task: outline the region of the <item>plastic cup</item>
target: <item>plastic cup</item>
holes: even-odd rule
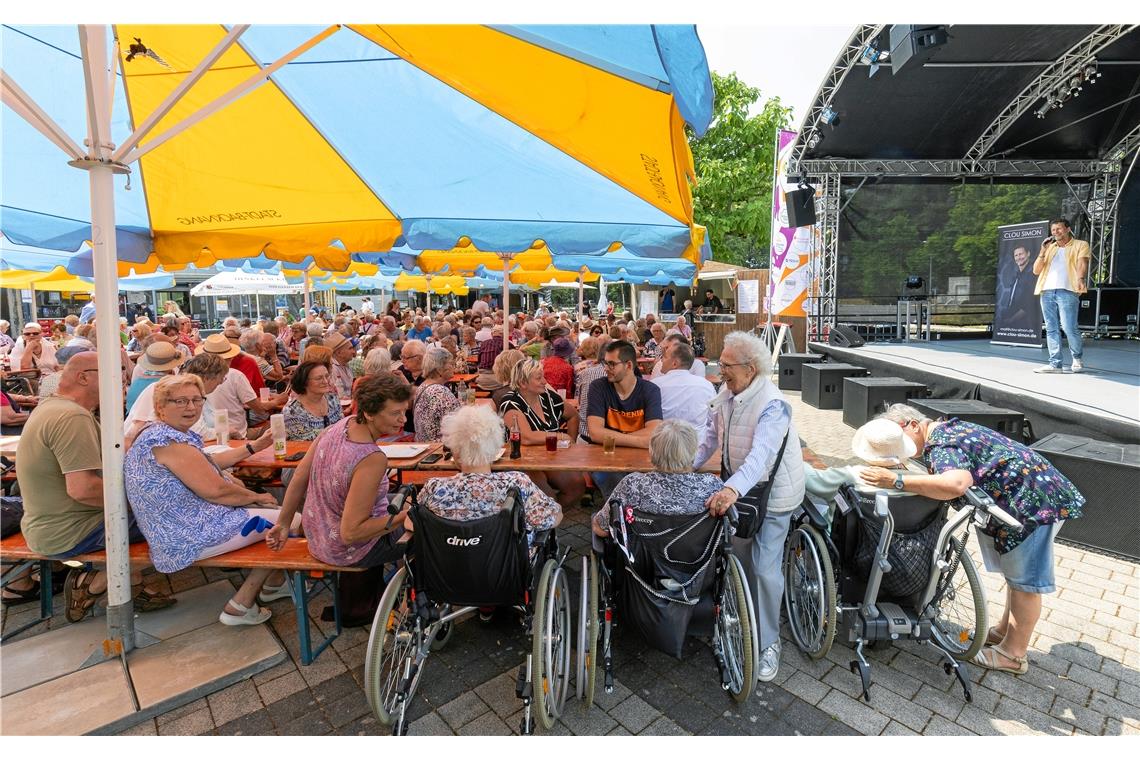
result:
[[[559,433],[557,445],[559,449],[569,449],[571,441],[568,433]]]
[[[267,387],[262,387],[259,391],[259,395],[261,403],[268,403],[270,399],[271,393],[270,389]]]
[[[545,440],[545,447],[548,452],[555,452],[558,447],[558,438],[557,434],[551,433],[546,435]]]
[[[615,453],[616,447],[616,441],[615,437],[611,435],[604,436],[603,445],[603,453],[607,454],[611,454]]]

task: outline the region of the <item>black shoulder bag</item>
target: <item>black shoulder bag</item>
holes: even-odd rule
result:
[[[789,427],[767,479],[758,483],[745,494],[741,495],[736,502],[735,506],[739,516],[735,537],[742,539],[750,539],[756,536],[766,515],[768,501],[774,480],[780,466],[790,432]],[[722,479],[727,480],[728,476],[727,468],[722,465]]]

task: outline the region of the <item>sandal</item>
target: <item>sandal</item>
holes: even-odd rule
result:
[[[231,598],[227,605],[237,610],[242,614],[234,614],[226,612],[224,608],[219,617],[219,621],[223,624],[231,626],[261,624],[269,620],[272,614],[270,610],[259,606],[255,604],[248,609]]]
[[[987,632],[985,643],[988,646],[999,645],[1004,639],[1004,635],[998,633],[995,627],[990,627]]]
[[[132,587],[132,601],[135,612],[145,613],[156,611],[168,608],[177,603],[177,599],[172,596],[167,595],[160,592],[156,593],[149,592],[140,585]]]
[[[1029,667],[1028,656],[1016,657],[1009,654],[998,645],[992,645],[981,650],[972,660],[973,664],[985,669],[1011,673],[1020,675],[1027,673]],[[1017,663],[1017,667],[1002,666],[998,664],[998,655]]]
[[[22,605],[31,602],[39,601],[40,597],[40,584],[36,581],[32,588],[23,590],[8,588],[3,589],[4,594],[10,594],[13,596],[3,596],[2,599],[4,606],[11,607]]]
[[[85,617],[88,611],[92,609],[98,600],[106,596],[106,589],[97,594],[90,593],[90,585],[98,571],[92,570],[72,569],[69,573],[64,589],[65,599],[65,618],[72,623],[78,623]]]

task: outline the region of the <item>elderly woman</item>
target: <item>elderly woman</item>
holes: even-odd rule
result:
[[[692,329],[688,324],[688,320],[683,316],[678,316],[673,327],[670,329],[677,331],[687,339],[691,341],[692,339]]]
[[[1073,484],[1038,453],[986,427],[954,418],[932,421],[912,407],[894,403],[882,417],[898,425],[917,451],[922,451],[929,464],[930,474],[903,473],[879,468],[867,468],[860,476],[869,485],[915,493],[931,498],[948,500],[958,498],[976,484],[994,498],[995,503],[1024,525],[1021,531],[991,522],[983,531],[990,539],[979,542],[986,568],[989,572],[1001,572],[1007,583],[1005,611],[997,624],[987,632],[987,648],[979,652],[973,663],[984,668],[1020,674],[1028,672],[1028,648],[1042,609],[1041,595],[1055,592],[1053,540],[1064,521],[1081,517],[1085,500]]]
[[[52,325],[50,338],[54,346],[57,351],[66,346],[67,341],[71,338],[67,330],[67,325],[63,322],[56,322]]]
[[[503,397],[500,408],[506,426],[511,429],[518,426],[523,445],[543,445],[548,434],[558,433],[564,424],[570,424],[577,419],[577,408],[572,401],[564,401],[557,393],[547,387],[542,364],[528,357],[515,365],[511,377],[511,391]],[[580,472],[551,471],[533,474],[534,482],[545,491],[556,498],[564,510],[577,504],[586,490],[584,480]]]
[[[510,391],[511,372],[516,364],[527,357],[517,349],[506,349],[495,357],[490,371],[481,371],[476,382],[478,388],[490,392],[494,408],[498,409],[504,396]]]
[[[663,421],[652,433],[649,443],[649,457],[656,471],[626,475],[615,488],[606,505],[593,516],[592,529],[597,536],[606,536],[609,519],[609,502],[654,514],[697,514],[707,511],[706,501],[724,486],[722,481],[714,474],[694,472],[694,463],[699,443],[698,432],[691,424],[682,420],[673,419]]]
[[[0,356],[5,355],[10,352],[15,344],[15,342],[9,334],[10,324],[7,320],[0,319]]]
[[[323,345],[323,337],[325,333],[324,326],[318,322],[314,321],[309,323],[306,328],[306,337],[299,342],[298,351],[301,355],[311,345]]]
[[[726,335],[719,363],[725,387],[711,403],[712,410],[695,463],[704,463],[719,445],[721,449],[724,487],[708,499],[709,509],[720,516],[742,496],[757,507],[762,521],[753,539],[734,538],[735,551],[752,583],[752,599],[756,609],[761,651],[758,673],[759,681],[771,681],[778,672],[780,654],[779,617],[783,591],[782,554],[793,511],[802,504],[805,492],[803,462],[798,434],[792,420],[791,407],[771,381],[771,356],[762,339],[739,330]],[[762,504],[765,486],[770,479],[772,483],[766,504]]]
[[[300,349],[300,344],[307,335],[307,325],[303,322],[298,321],[292,323],[287,330],[281,336],[284,343],[287,349],[291,354],[295,352],[299,353]]]
[[[126,347],[127,352],[139,352],[143,351],[142,341],[151,334],[152,330],[148,324],[140,322],[130,327],[128,333],[130,337]]]
[[[346,625],[364,625],[371,621],[380,596],[374,591],[383,584],[383,566],[402,558],[404,547],[400,541],[406,510],[398,515],[388,514],[388,460],[376,442],[401,432],[413,388],[393,373],[363,378],[353,392],[357,413],[341,420],[319,436],[298,467],[285,495],[281,518],[269,532],[267,543],[272,550],[281,550],[289,540],[288,522],[303,508],[303,527],[312,556],[334,566],[363,568],[366,572],[345,574],[362,578],[346,579],[362,590],[356,604],[342,604]],[[341,592],[347,590],[342,579]]]
[[[442,422],[442,438],[444,445],[450,450],[460,472],[452,477],[428,479],[420,493],[419,501],[435,514],[448,519],[463,521],[478,519],[497,513],[503,507],[508,491],[516,486],[520,493],[529,540],[534,532],[553,528],[561,521],[562,513],[558,503],[545,493],[524,473],[516,471],[491,472],[491,465],[500,453],[505,432],[502,420],[489,408],[477,405],[463,407]]]
[[[422,362],[422,373],[423,381],[418,390],[413,407],[413,415],[416,441],[439,441],[441,436],[440,425],[443,417],[460,407],[460,403],[447,385],[454,372],[454,359],[446,349],[433,346],[427,350]]]
[[[665,340],[666,330],[664,325],[659,322],[654,322],[649,329],[651,337],[645,344],[643,354],[647,358],[660,358],[662,351],[661,343]]]
[[[283,412],[288,440],[314,441],[325,429],[342,419],[341,405],[330,381],[330,369],[326,363],[303,362],[297,368],[289,383],[294,396],[285,406]]]
[[[16,342],[11,354],[11,369],[15,372],[39,369],[42,376],[58,371],[58,363],[55,358],[55,351],[54,344],[49,340],[44,340],[41,326],[36,322],[29,322],[24,325],[21,336]]]
[[[281,517],[273,496],[252,492],[221,470],[247,453],[242,448],[213,459],[202,451],[202,439],[191,430],[200,417],[205,399],[203,382],[192,374],[167,377],[154,386],[154,405],[157,422],[146,427],[135,440],[124,461],[124,477],[128,499],[139,526],[147,540],[155,569],[172,574],[200,560],[232,551],[264,539],[263,521],[276,524]],[[248,625],[264,623],[272,614],[257,604],[257,596],[274,570],[255,569],[219,614],[219,621],[226,625]],[[266,589],[269,599],[286,595],[284,575],[278,572],[280,582],[274,589]]]

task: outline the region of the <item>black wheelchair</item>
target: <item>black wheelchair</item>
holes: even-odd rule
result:
[[[871,670],[862,650],[906,638],[934,647],[941,654],[946,675],[955,674],[969,703],[973,699],[962,661],[971,660],[984,645],[987,633],[985,593],[966,547],[971,523],[984,527],[992,518],[1019,529],[1021,524],[998,507],[982,490],[974,488],[953,504],[910,494],[843,486],[836,499],[834,521],[828,526],[827,505],[809,496],[795,520],[785,548],[785,607],[792,636],[799,649],[814,660],[826,656],[837,634],[856,651],[849,669],[860,676],[863,700],[870,702]]]
[[[528,545],[522,500],[517,489],[512,488],[500,513],[468,522],[441,518],[416,501],[414,488],[406,485],[399,493],[412,500],[411,517],[414,531],[404,563],[387,584],[373,622],[365,659],[365,692],[376,717],[396,735],[407,734],[406,710],[415,693],[429,653],[446,645],[458,618],[481,607],[510,606],[522,612],[524,626],[531,631],[533,646],[519,672],[515,692],[525,705],[520,733],[533,734],[532,701],[543,728],[550,729],[562,711],[568,693],[572,638],[570,597],[563,565],[568,549],[560,554],[553,529],[535,535],[533,557]],[[395,514],[402,507],[399,499],[388,509]]]
[[[719,520],[706,513],[698,515],[660,515],[622,507],[611,503],[609,537],[602,541],[602,549],[582,558],[582,588],[579,603],[577,694],[588,709],[594,702],[600,645],[605,692],[614,691],[612,636],[615,619],[637,631],[654,647],[680,660],[686,636],[711,636],[713,653],[722,687],[739,703],[749,698],[755,681],[753,667],[759,656],[754,611],[741,563],[732,553],[731,536],[736,523],[735,507]]]

